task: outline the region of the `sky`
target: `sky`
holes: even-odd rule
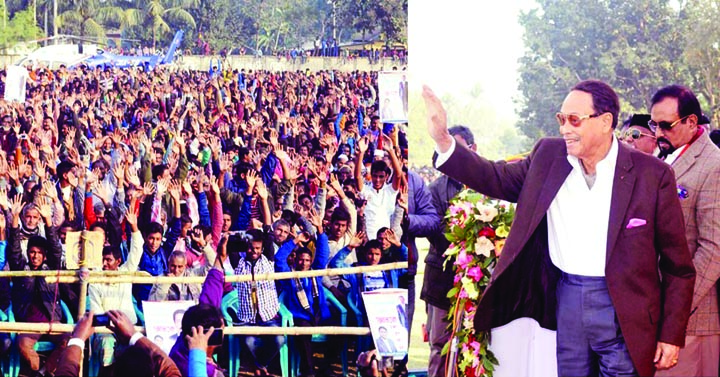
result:
[[[533,0],[490,1],[486,0],[448,0],[441,2],[425,0],[409,0],[408,34],[409,52],[409,63],[411,90],[421,90],[422,83],[428,85],[438,94],[467,91],[479,85],[483,91],[483,97],[497,112],[499,116],[516,119],[513,99],[518,96],[517,86],[518,78],[517,72],[518,60],[523,54],[523,30],[518,21],[519,12],[536,6]]]

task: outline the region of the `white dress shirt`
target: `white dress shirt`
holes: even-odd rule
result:
[[[580,160],[572,156],[566,157],[573,168],[547,210],[548,226],[549,252],[553,264],[565,273],[587,276],[605,276],[605,270],[610,208],[615,170],[619,148],[617,139],[613,136],[611,147],[606,157],[597,163],[595,183],[590,189],[585,181]],[[438,153],[435,163],[438,167],[448,160],[455,148],[455,139],[446,153]]]
[[[595,183],[590,189],[584,179],[581,163],[576,157],[568,156],[568,160],[573,168],[547,210],[549,250],[551,259],[554,265],[566,273],[587,276],[605,276],[608,228],[614,176],[619,146],[614,136],[611,147],[606,157],[597,163]]]

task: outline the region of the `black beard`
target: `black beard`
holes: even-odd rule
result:
[[[658,157],[662,159],[676,151],[677,148],[674,146],[672,144],[668,139],[663,137],[659,137],[658,139],[657,137],[657,144],[660,151]]]

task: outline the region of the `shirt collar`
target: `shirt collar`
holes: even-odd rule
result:
[[[596,168],[596,174],[599,173],[605,174],[608,171],[614,171],[615,165],[617,160],[618,150],[619,147],[617,138],[613,135],[610,149],[605,157],[597,163]],[[582,169],[581,161],[575,156],[568,155],[567,157],[568,161],[574,169]],[[581,170],[577,171],[582,172]]]

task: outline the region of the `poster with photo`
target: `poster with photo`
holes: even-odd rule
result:
[[[382,356],[391,356],[396,359],[400,359],[404,358],[408,351],[408,332],[407,309],[407,289],[379,289],[374,291],[362,293],[375,346],[378,352]]]
[[[180,338],[182,331],[182,317],[189,307],[193,306],[197,303],[193,301],[164,301],[160,302],[154,301],[143,301],[143,310],[145,318],[145,327],[147,337],[166,352],[169,353],[179,336]]]
[[[81,232],[66,232],[66,265],[69,270],[80,269],[80,259],[81,239],[84,238],[83,246],[85,253],[85,266],[90,269],[102,269],[102,250],[104,246],[104,234],[100,231],[85,231]]]
[[[380,121],[384,123],[408,123],[408,91],[407,72],[403,71],[391,71],[389,72],[380,72],[378,78],[379,100],[379,107]]]

